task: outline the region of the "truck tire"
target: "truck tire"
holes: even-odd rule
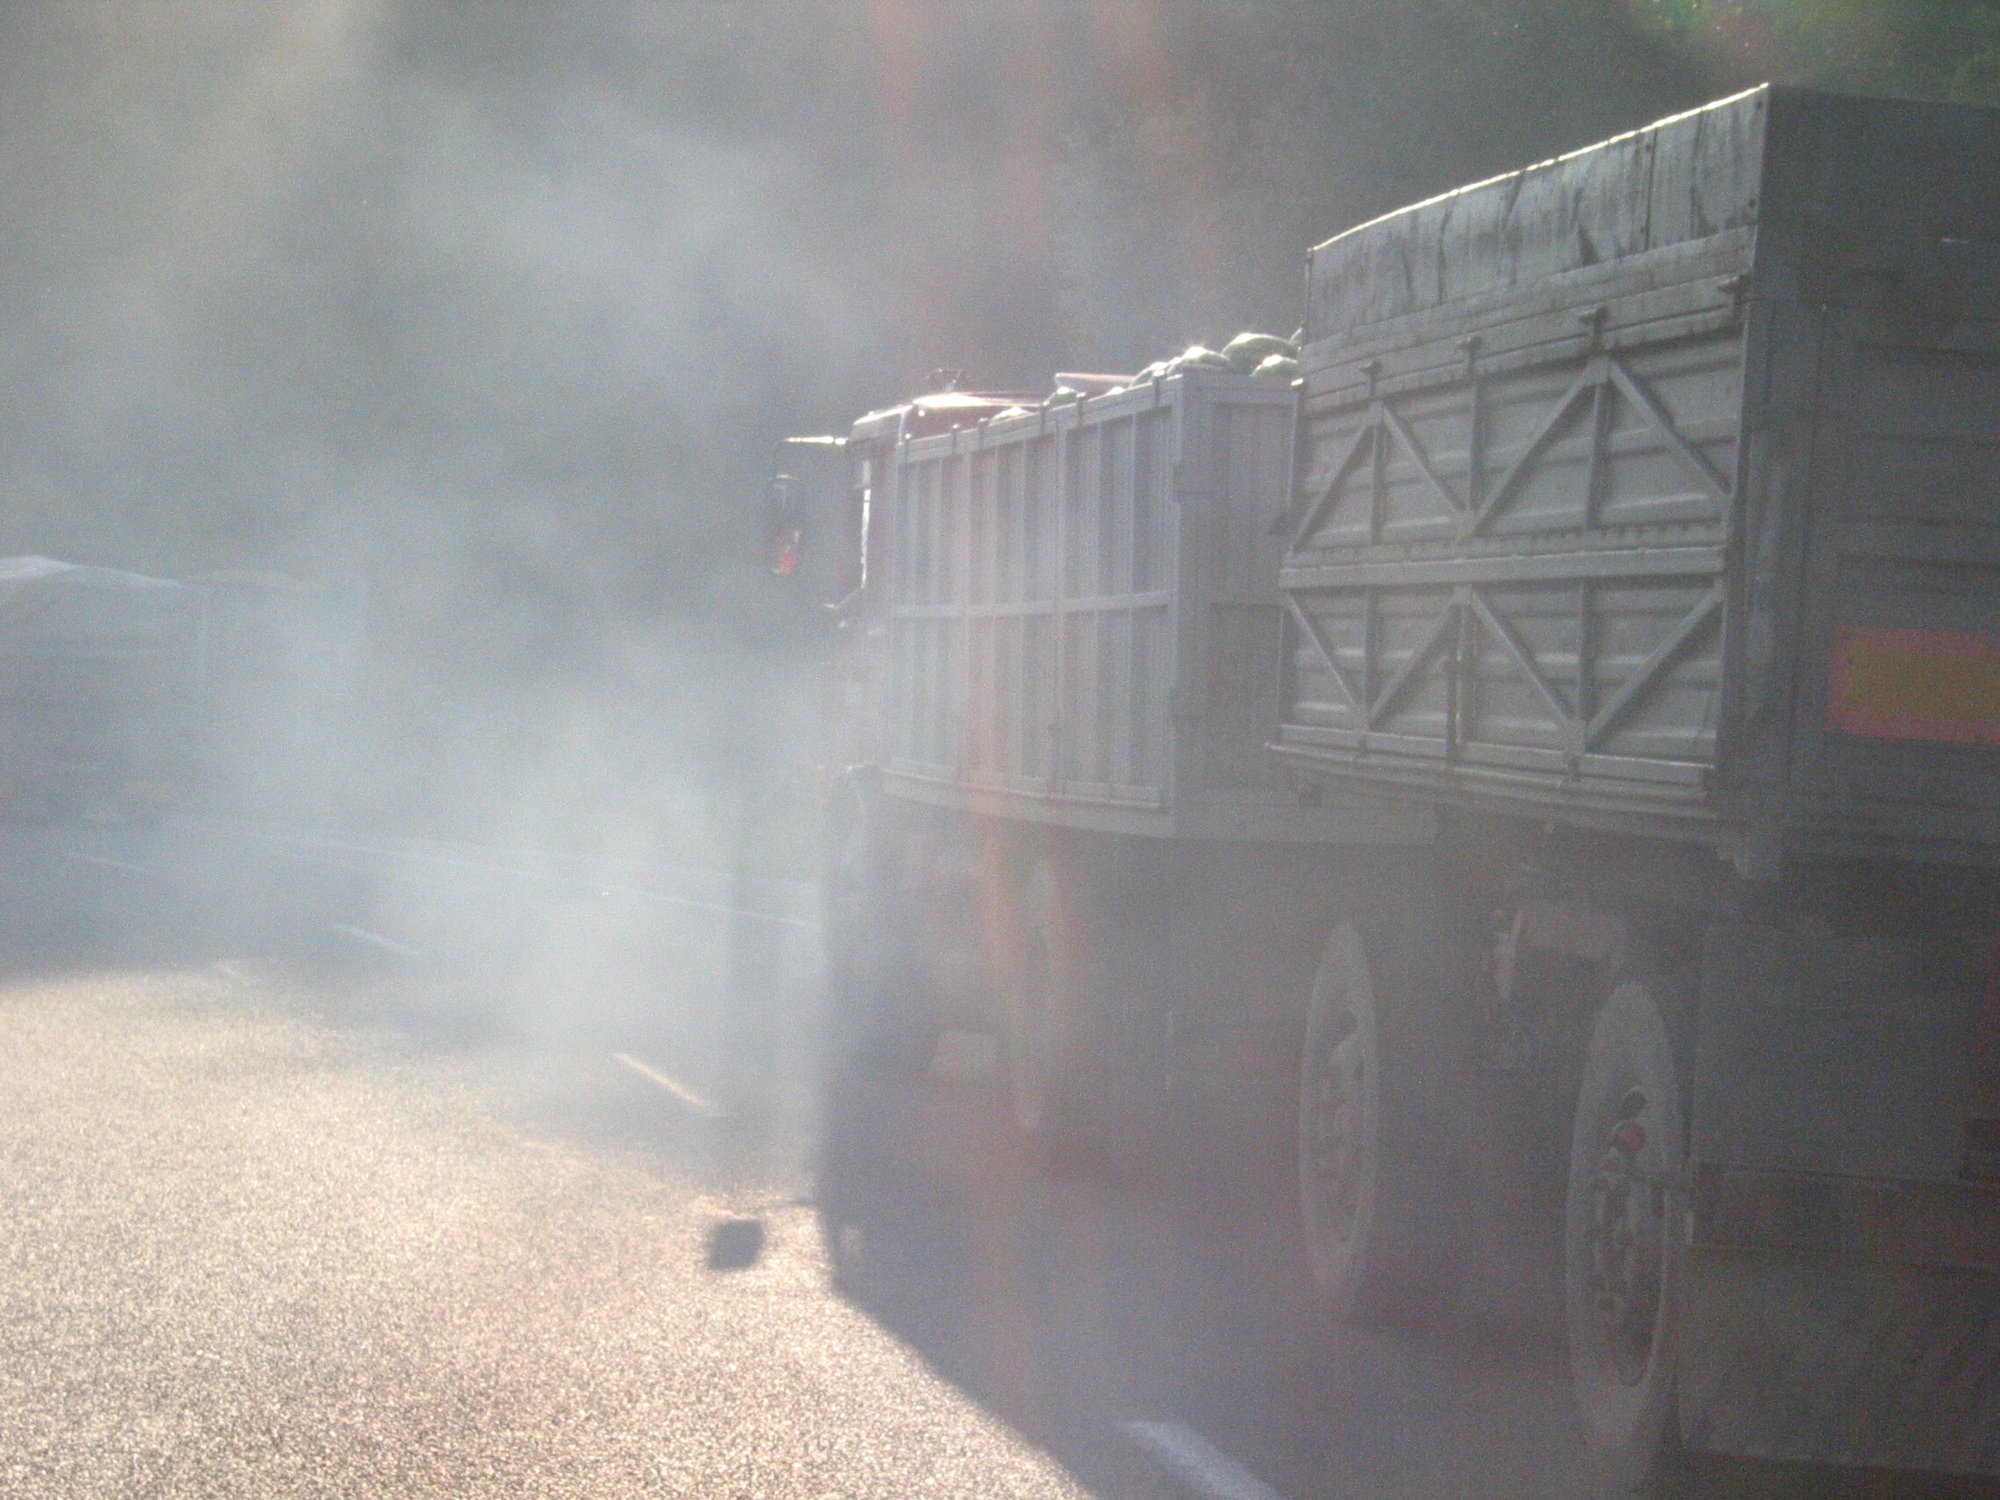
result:
[[[1618,984],[1597,1012],[1584,1061],[1572,1129],[1564,1219],[1565,1321],[1572,1386],[1590,1452],[1612,1494],[1645,1495],[1671,1492],[1686,1467],[1674,1428],[1674,1309],[1679,1237],[1673,1233],[1675,1182],[1683,1168],[1686,1136],[1673,1029],[1688,1018],[1684,997],[1673,988],[1638,980]]]
[[[1452,1097],[1457,1019],[1452,1015],[1447,966],[1440,961],[1435,935],[1387,921],[1362,925],[1345,921],[1329,936],[1313,981],[1301,1065],[1297,1136],[1299,1203],[1314,1287],[1324,1311],[1340,1321],[1411,1324],[1434,1320],[1448,1308],[1464,1265],[1463,1159],[1450,1131],[1468,1103]]]

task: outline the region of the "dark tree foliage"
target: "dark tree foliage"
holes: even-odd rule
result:
[[[1689,53],[1747,64],[1759,75],[1855,91],[1984,104],[2000,104],[2000,4],[1993,0],[1640,0],[1629,8],[1632,18],[1653,35]]]

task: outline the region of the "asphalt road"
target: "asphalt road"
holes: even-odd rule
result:
[[[816,1086],[816,947],[809,894],[782,883],[668,870],[578,872],[478,850],[329,844],[275,833],[169,828],[153,835],[94,829],[11,832],[0,851],[0,1495],[1229,1496],[1231,1500],[1554,1497],[1587,1494],[1570,1436],[1556,1347],[1535,1325],[1460,1323],[1426,1339],[1326,1330],[1307,1314],[1281,1191],[1230,1143],[1140,1180],[1050,1180],[1027,1169],[1001,1128],[976,1044],[922,1078],[868,1080],[826,1097]]]
[[[678,1096],[619,1057],[676,1080],[671,1026],[609,1042],[602,1016],[561,1044],[513,1028],[520,986],[482,1011],[466,974],[354,939],[354,953],[267,926],[254,937],[201,901],[214,886],[170,884],[156,849],[99,836],[77,850],[51,835],[9,852],[4,894],[15,963],[0,998],[0,1328],[0,1493],[11,1495],[1077,1495],[1074,1479],[829,1285],[797,1114],[785,1100],[760,1128],[725,1119],[693,1082]]]

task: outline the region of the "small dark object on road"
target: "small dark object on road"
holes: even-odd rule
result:
[[[765,1233],[762,1219],[728,1219],[716,1225],[709,1235],[707,1265],[711,1271],[741,1270],[754,1266],[762,1256],[765,1243]]]

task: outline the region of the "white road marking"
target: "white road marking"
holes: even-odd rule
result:
[[[708,1118],[720,1118],[723,1113],[720,1107],[685,1085],[636,1058],[624,1053],[613,1053],[614,1060],[640,1076],[655,1084],[693,1113]]]
[[[328,929],[335,933],[406,959],[419,960],[425,956],[420,950],[383,935],[351,925],[340,923],[328,923]]]
[[[130,874],[148,875],[152,873],[149,867],[107,856],[95,855],[72,851],[66,851],[67,857],[75,861],[119,870]]]
[[[1193,1430],[1179,1423],[1130,1421],[1119,1424],[1126,1435],[1184,1485],[1214,1500],[1282,1500],[1277,1492]]]

